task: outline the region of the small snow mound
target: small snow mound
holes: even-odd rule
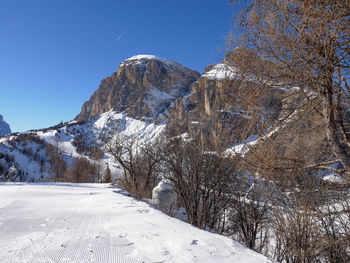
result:
[[[172,190],[175,188],[172,185],[171,181],[168,179],[162,179],[159,183],[154,189],[165,190]]]
[[[177,195],[175,190],[173,186],[170,181],[170,180],[166,179],[162,179],[157,186],[153,189],[152,194],[152,203],[157,206],[164,212],[170,214],[171,210],[175,208],[177,200]]]
[[[214,66],[213,66],[211,70],[210,70],[201,76],[208,78],[209,79],[231,79],[238,78],[237,72],[236,68],[233,67],[226,64],[218,64]]]

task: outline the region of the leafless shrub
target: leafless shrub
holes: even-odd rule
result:
[[[132,195],[138,198],[151,198],[152,194],[152,190],[156,185],[158,180],[159,166],[161,154],[161,150],[158,143],[146,143],[140,144],[136,139],[117,136],[111,143],[107,144],[108,153],[111,154],[118,163],[123,168],[123,177],[120,182],[121,187],[125,189]]]
[[[244,243],[248,247],[260,252],[268,252],[269,244],[270,226],[272,207],[272,199],[274,194],[277,195],[278,193],[270,184],[262,180],[259,180],[252,175],[248,176],[241,171],[238,177],[236,175],[235,182],[231,196],[231,201],[227,217],[228,223],[225,230],[225,234],[233,237]]]
[[[94,167],[86,158],[82,157],[78,158],[73,159],[73,166],[70,172],[73,182],[80,183],[91,183],[95,182],[95,171]]]
[[[187,141],[180,138],[173,138],[165,147],[162,157],[165,171],[163,176],[171,181],[175,188],[181,205],[185,208],[188,222],[202,229],[215,230],[222,233],[225,222],[225,208],[227,208],[231,199],[230,192],[234,170],[234,163],[232,159],[227,157],[221,156],[213,152],[203,152],[194,141]]]

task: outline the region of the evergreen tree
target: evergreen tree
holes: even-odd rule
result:
[[[111,183],[112,179],[111,172],[109,166],[107,166],[105,175],[103,183]]]

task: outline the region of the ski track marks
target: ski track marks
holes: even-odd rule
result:
[[[27,202],[23,196],[23,199],[3,202],[0,212],[0,219],[5,217],[13,219],[22,214],[31,214],[34,216],[21,218],[31,229],[35,229],[33,233],[26,233],[24,237],[19,238],[13,242],[3,247],[0,245],[0,249],[5,249],[9,251],[7,256],[0,255],[0,263],[54,263],[58,262],[67,263],[79,262],[128,263],[141,262],[131,258],[131,254],[135,246],[124,235],[116,236],[111,236],[108,231],[103,230],[102,226],[107,222],[111,221],[111,212],[97,214],[94,209],[90,208],[86,209],[86,204],[76,201],[72,198],[69,203],[71,209],[67,210],[67,213],[62,215],[60,208],[63,208],[65,203],[61,204],[53,204],[49,198],[44,199],[34,203]],[[12,224],[7,231],[10,236],[13,229],[17,227]],[[86,194],[86,200],[99,193],[90,193]],[[15,245],[21,241],[21,246]],[[35,192],[30,192],[28,195],[35,194]],[[0,220],[2,224],[4,220]]]
[[[44,183],[38,184],[6,183],[0,183],[0,263],[153,263],[229,263],[233,262],[248,263],[266,263],[271,261],[262,256],[225,237],[200,230],[179,220],[167,216],[147,203],[128,197],[121,189],[105,184]]]

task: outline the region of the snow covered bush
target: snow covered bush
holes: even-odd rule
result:
[[[159,184],[153,189],[152,194],[152,203],[158,207],[164,212],[168,214],[170,214],[172,210],[176,207],[177,199],[177,195],[176,191],[170,181],[166,179],[164,179],[159,182]]]

